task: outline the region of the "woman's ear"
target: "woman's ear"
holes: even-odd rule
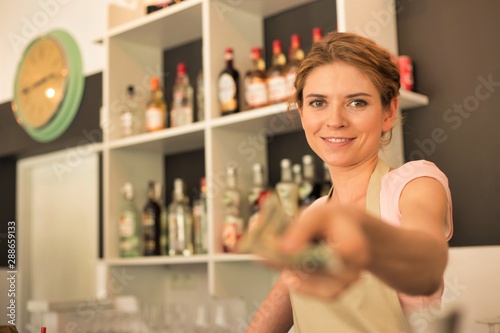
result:
[[[384,113],[383,128],[383,132],[387,132],[391,130],[392,128],[397,115],[399,99],[398,98],[394,98],[386,109]]]

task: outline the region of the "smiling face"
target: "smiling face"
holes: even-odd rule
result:
[[[395,118],[397,107],[397,99],[393,100],[388,107],[383,107],[380,94],[373,83],[357,67],[338,61],[316,67],[306,77],[303,92],[303,102],[299,112],[308,143],[318,156],[331,166],[352,166],[371,158],[376,158],[380,145],[382,133],[390,131]]]

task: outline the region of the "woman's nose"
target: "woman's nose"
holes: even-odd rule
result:
[[[347,119],[345,114],[345,110],[340,106],[331,106],[326,114],[326,118],[325,123],[326,126],[334,128],[338,128],[347,126]]]

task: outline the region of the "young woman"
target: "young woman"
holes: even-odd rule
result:
[[[308,144],[320,158],[328,164],[334,188],[328,196],[319,199],[305,210],[291,226],[281,243],[283,252],[293,253],[301,250],[314,239],[321,238],[331,246],[342,260],[344,268],[339,272],[311,272],[286,268],[248,327],[247,333],[287,332],[293,324],[295,333],[336,332],[407,332],[410,314],[417,309],[439,305],[444,286],[443,276],[448,256],[448,241],[452,233],[451,197],[446,176],[432,163],[424,160],[409,162],[393,170],[378,158],[379,149],[389,140],[398,109],[399,73],[388,52],[370,40],[351,33],[331,33],[321,42],[314,44],[310,52],[300,65],[295,83],[296,92],[294,96]]]

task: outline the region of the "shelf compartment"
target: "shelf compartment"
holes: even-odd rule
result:
[[[114,140],[109,143],[109,148],[113,150],[118,149],[137,150],[167,154],[172,154],[194,150],[204,147],[204,136],[205,122],[198,122],[189,125],[165,129],[157,132],[146,133],[131,137]]]
[[[192,256],[163,256],[128,258],[123,258],[105,259],[104,262],[109,266],[145,266],[172,265],[195,264],[206,264],[208,261],[208,255],[194,255]]]
[[[108,37],[126,40],[129,42],[162,49],[168,49],[194,40],[201,39],[202,35],[202,0],[189,0],[147,15],[141,16],[129,22],[117,26],[109,31]],[[178,33],[181,26],[182,28],[182,33]]]

